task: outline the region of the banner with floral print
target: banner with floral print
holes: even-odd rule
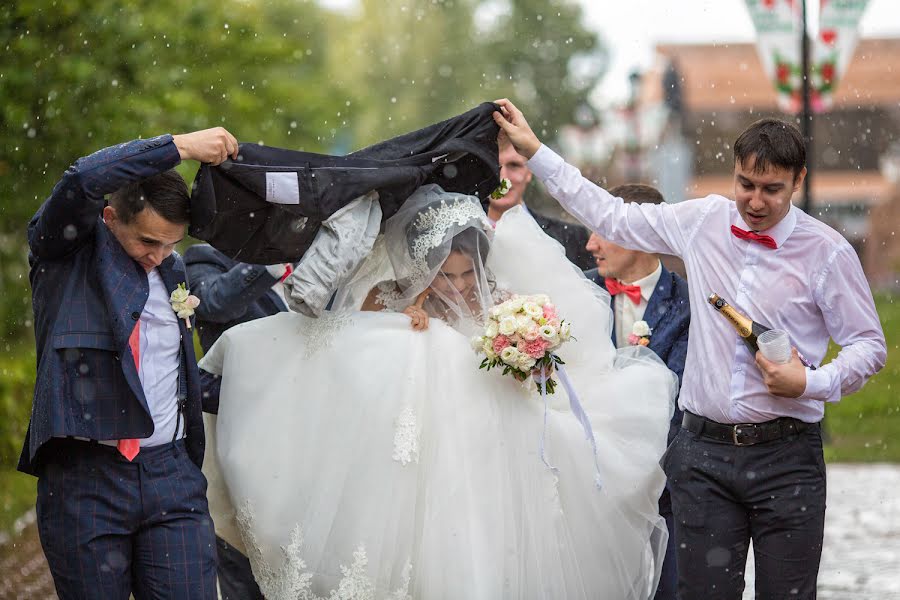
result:
[[[778,106],[786,112],[797,113],[802,109],[802,68],[800,41],[802,7],[800,0],[745,0],[757,33],[757,48],[764,70],[773,81],[778,94]],[[853,55],[858,37],[858,24],[869,0],[820,0],[820,25],[817,37],[810,43],[810,67],[811,105],[814,112],[824,112],[831,107],[835,88],[840,77],[845,71]]]

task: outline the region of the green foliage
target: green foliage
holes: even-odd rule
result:
[[[838,403],[827,405],[824,424],[829,440],[825,456],[831,462],[900,462],[900,296],[883,296],[875,299],[888,347],[888,357],[886,367],[868,382],[860,392],[844,398]],[[829,355],[837,354],[835,347]]]
[[[538,131],[551,138],[560,124],[570,122],[601,70],[577,77],[569,67],[577,58],[599,53],[596,37],[583,29],[577,4],[562,0],[437,0],[431,1],[363,0],[359,12],[333,13],[308,0],[145,0],[127,3],[110,0],[21,0],[0,6],[0,199],[0,270],[0,331],[5,339],[28,336],[29,293],[24,285],[25,225],[67,166],[79,157],[106,146],[136,138],[224,125],[240,140],[338,155],[457,114],[483,101],[507,95],[519,101]],[[196,164],[178,167],[187,179],[193,178]]]
[[[33,344],[22,344],[15,347],[7,345],[0,354],[0,468],[15,466],[21,449],[28,423],[34,386],[35,370],[35,356]]]

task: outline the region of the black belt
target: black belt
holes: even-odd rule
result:
[[[730,443],[739,446],[747,446],[779,439],[789,435],[799,433],[813,425],[790,417],[784,417],[760,423],[724,424],[685,411],[682,422],[682,428],[708,439]]]

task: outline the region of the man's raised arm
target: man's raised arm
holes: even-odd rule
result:
[[[183,160],[196,160],[217,165],[230,156],[237,158],[238,141],[222,127],[216,128],[174,136],[167,134],[144,140],[136,140],[102,149],[78,160],[67,170],[50,195],[29,222],[27,234],[31,254],[38,259],[55,259],[66,255],[78,248],[90,237],[104,206],[104,197],[131,182],[143,179],[173,168]]]
[[[518,153],[529,161],[528,166],[545,185],[549,194],[584,225],[609,240],[626,248],[648,252],[682,255],[699,223],[704,218],[711,203],[703,201],[688,201],[677,205],[625,203],[621,198],[615,198],[606,191],[581,175],[580,171],[541,143],[528,124],[523,114],[507,98],[495,101],[502,109],[493,113],[495,121],[502,128],[499,143],[511,143]]]

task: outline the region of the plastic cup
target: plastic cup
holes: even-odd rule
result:
[[[789,336],[786,331],[782,330],[773,329],[760,334],[757,339],[757,344],[759,349],[766,358],[771,361],[779,364],[783,364],[789,362],[791,357],[791,348]]]

